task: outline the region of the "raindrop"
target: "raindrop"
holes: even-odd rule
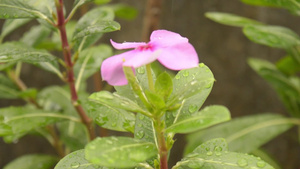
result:
[[[214,150],[220,152],[222,151],[222,147],[218,146],[216,146]]]
[[[6,13],[4,13],[3,16],[5,18],[9,18],[9,15]]]
[[[240,167],[244,167],[248,165],[248,161],[246,159],[242,158],[243,159],[239,159],[237,162],[237,163]]]
[[[144,74],[145,72],[145,68],[143,67],[139,67],[138,69],[137,67],[137,72],[140,74]]]
[[[96,118],[96,122],[101,126],[105,124],[105,122],[106,124],[108,120],[107,116],[99,116]]]
[[[144,131],[140,130],[142,131],[138,131],[136,134],[136,137],[140,139],[144,137]]]
[[[181,78],[179,77],[181,77],[179,73],[175,76],[175,80],[176,78],[177,80]]]
[[[139,122],[138,127],[142,127],[143,126],[141,122],[140,124]]]
[[[78,162],[74,162],[71,164],[71,168],[78,168],[80,165],[80,163]]]
[[[197,81],[193,81],[189,84],[194,85],[198,82]]]
[[[217,155],[215,156],[221,156],[222,153],[218,151],[214,153]]]
[[[205,151],[210,151],[210,148],[208,147],[204,148],[207,150]]]
[[[189,71],[185,70],[183,72],[183,76],[185,77],[189,76]]]
[[[208,151],[206,154],[209,156],[213,155],[213,152],[212,151]]]
[[[201,68],[202,68],[206,65],[204,63],[200,63],[199,66]]]
[[[192,113],[196,112],[198,108],[197,105],[190,105],[188,109],[190,113]]]
[[[255,164],[259,167],[262,168],[266,166],[266,163],[263,161],[259,161]]]

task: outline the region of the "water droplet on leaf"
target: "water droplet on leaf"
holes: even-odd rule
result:
[[[74,162],[71,164],[71,168],[78,168],[80,165],[80,163],[78,162]]]
[[[208,151],[206,154],[209,156],[213,155],[213,152],[212,151]]]
[[[266,163],[263,161],[259,161],[256,163],[258,167],[262,168],[266,166]]]
[[[177,80],[181,78],[179,77],[181,77],[179,73],[175,76],[175,80],[176,78]]]
[[[201,66],[201,68],[205,66],[205,64],[204,63],[200,63],[199,66],[200,68]]]
[[[137,72],[140,74],[144,74],[145,72],[145,68],[143,67],[139,67],[138,69],[137,67]]]
[[[203,166],[204,162],[199,160],[200,161],[191,161],[188,163],[188,167],[191,168],[195,168],[196,169],[197,168],[201,168]]]
[[[139,131],[136,133],[136,137],[140,139],[144,137],[144,131]]]
[[[192,113],[196,112],[198,108],[197,105],[190,105],[188,110],[189,110],[190,113]]]
[[[185,70],[183,72],[183,76],[185,77],[189,76],[189,71]]]
[[[237,162],[237,163],[240,167],[244,167],[248,165],[248,161],[246,159],[242,158],[243,159],[239,159]]]

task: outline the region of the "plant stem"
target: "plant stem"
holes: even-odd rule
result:
[[[63,51],[67,74],[67,82],[68,82],[71,94],[71,100],[73,105],[77,111],[83,123],[86,127],[88,131],[90,139],[91,140],[92,140],[96,137],[95,135],[94,126],[92,125],[92,121],[86,114],[86,113],[82,107],[78,102],[78,97],[77,92],[75,86],[75,80],[74,75],[72,58],[70,46],[69,47],[66,31],[65,25],[66,23],[64,16],[63,9],[63,0],[56,0],[57,18],[57,23],[56,27],[59,28],[62,45],[62,49]]]
[[[159,119],[161,118],[156,118],[154,123],[157,137],[159,151],[160,163],[160,169],[168,169],[168,150],[165,139],[164,128],[164,122]]]
[[[154,82],[151,69],[151,64],[147,64],[146,67],[147,74],[149,87],[150,91],[154,92],[155,88],[154,90]]]

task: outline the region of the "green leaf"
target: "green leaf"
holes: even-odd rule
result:
[[[73,7],[78,6],[80,6],[86,3],[94,1],[95,0],[75,0],[74,5],[73,3]]]
[[[2,39],[9,34],[18,28],[22,26],[32,20],[27,18],[25,19],[9,19],[5,20],[5,21],[2,28],[1,37]]]
[[[157,78],[155,82],[155,91],[156,93],[164,98],[164,100],[168,100],[167,99],[171,94],[173,90],[173,84],[172,79],[168,73],[164,72],[165,73],[161,73]]]
[[[143,162],[157,154],[156,146],[152,143],[146,142],[131,138],[123,137],[106,137],[104,138],[97,138],[88,144],[85,149],[85,156],[88,161],[101,166],[119,168],[124,168],[133,167],[137,165],[141,162]]]
[[[276,26],[272,26],[254,25],[250,25],[252,26],[248,26],[244,27],[243,31],[246,36],[251,40],[256,43],[264,45],[271,47],[286,49],[288,49],[292,47],[300,44],[299,36],[296,33],[289,29],[284,27]]]
[[[29,47],[24,44],[16,42],[9,42],[0,45],[0,62],[22,61],[25,62],[31,63],[44,62],[51,62],[57,59],[55,57],[46,51],[42,50],[32,49],[34,48]]]
[[[111,6],[115,12],[116,17],[123,19],[131,20],[135,19],[138,13],[137,9],[135,9],[135,8],[125,4],[116,4]]]
[[[192,153],[187,155],[184,159],[177,163],[172,169],[186,169],[193,168],[197,169],[216,168],[231,169],[258,168],[256,167],[267,169],[274,169],[274,168],[258,157],[254,157],[253,155],[244,154],[233,152],[227,152],[227,144],[224,139],[220,138],[221,139],[216,139],[210,140],[202,144],[195,149]]]
[[[298,72],[300,71],[300,65],[294,58],[290,56],[287,56],[283,58],[278,61],[277,60],[276,66],[279,70],[287,75],[294,75]]]
[[[166,118],[167,116],[166,123],[168,127],[178,120],[188,118],[193,113],[198,111],[208,96],[212,89],[214,80],[214,77],[212,73],[209,68],[200,62],[199,67],[180,71],[173,79],[173,83],[174,87],[173,92],[170,97],[171,99],[166,103],[171,106],[169,112],[166,113]],[[173,103],[174,104],[170,104],[170,102]]]
[[[13,81],[12,81],[2,74],[0,74],[0,98],[5,99],[11,99],[20,98],[20,93],[21,93],[18,88],[14,83]]]
[[[261,6],[266,6],[275,7],[284,8],[290,11],[291,12],[299,15],[300,13],[300,2],[297,0],[240,0],[243,2],[247,4]]]
[[[55,165],[58,160],[57,157],[48,155],[38,154],[33,154],[29,155],[25,155],[18,158],[14,160],[5,166],[4,167],[3,169],[34,169],[51,169]]]
[[[120,108],[112,107],[109,105],[105,104],[101,104],[90,102],[89,105],[88,112],[89,116],[93,119],[95,123],[104,128],[105,128],[118,131],[127,131],[134,132],[135,116],[133,113],[127,111]]]
[[[154,110],[162,110],[166,108],[166,106],[163,98],[157,94],[152,92],[148,90],[147,91],[146,89],[145,94],[149,102],[152,106]]]
[[[91,45],[97,41],[101,36],[102,38],[102,34],[99,29],[102,23],[102,29],[105,29],[105,24],[109,24],[110,21],[113,21],[114,17],[114,12],[111,8],[105,7],[98,7],[88,12],[82,17],[80,19],[76,25],[75,30],[73,34],[73,38],[71,38],[75,41],[74,48],[78,49],[81,44],[82,48],[83,49]],[[87,32],[90,28],[92,32]],[[80,34],[81,38],[78,38]],[[106,25],[106,26],[110,26],[108,25]]]
[[[85,159],[84,150],[82,149],[83,150],[78,150],[69,154],[62,159],[58,162],[54,169],[63,169],[70,168],[79,169],[107,169],[104,167],[100,167],[95,165],[91,163],[87,160]]]
[[[189,117],[180,119],[166,129],[166,132],[183,133],[187,133],[195,131],[201,129],[206,128],[213,125],[226,121],[230,119],[230,113],[229,111],[226,107],[222,106],[215,105],[213,106],[209,106],[198,112],[193,114]]]
[[[137,105],[136,103],[125,97],[121,96],[116,93],[113,93],[113,94],[107,91],[99,91],[101,92],[94,93],[91,95],[90,95],[89,99],[92,101],[108,107],[117,108],[123,109],[132,112],[137,112],[148,113]]]
[[[10,107],[8,108],[4,108],[0,109],[0,116],[1,116],[5,117],[2,123],[11,127],[11,134],[22,135],[27,133],[35,129],[36,128],[43,127],[56,122],[64,120],[73,120],[79,122],[81,121],[79,119],[68,116],[63,115],[56,113],[43,110],[30,108],[26,107]],[[0,133],[0,136],[6,136],[6,133]]]
[[[82,30],[78,32],[78,33],[74,35],[73,40],[77,40],[86,36],[93,36],[95,34],[105,33],[114,31],[119,30],[120,30],[120,24],[115,21],[99,21],[91,25],[90,25],[86,27]]]
[[[300,79],[296,76],[287,76],[278,70],[275,65],[267,61],[259,59],[251,58],[248,60],[248,64],[273,87],[278,94],[281,99],[292,116],[296,117],[300,117]]]
[[[9,19],[9,18],[13,19],[20,18],[40,18],[44,20],[50,21],[50,18],[52,18],[52,14],[55,8],[54,7],[54,1],[48,0],[43,1],[31,0],[26,0],[22,1],[18,0],[1,0],[0,3],[0,18],[5,19]]]
[[[51,31],[51,30],[43,25],[36,25],[38,26],[33,26],[29,31],[24,34],[24,35],[20,40],[20,41],[29,46],[35,47],[50,35]]]
[[[204,14],[206,15],[205,16],[210,19],[216,22],[227,25],[232,26],[243,27],[249,25],[260,25],[264,24],[257,21],[247,18],[232,14],[228,13],[216,12],[208,12]]]
[[[112,49],[110,46],[102,44],[98,46],[89,48],[80,52],[78,59],[76,62],[76,64],[74,66],[74,72],[77,78],[76,81],[76,88],[80,88],[78,87],[81,81],[86,81],[87,77],[88,78],[95,73],[99,71],[101,65],[103,60],[107,58],[113,54]]]
[[[106,4],[112,1],[110,0],[94,0],[94,3],[98,5],[101,5]]]
[[[38,100],[40,105],[45,109],[49,111],[59,111],[66,115],[70,116],[74,118],[79,118],[78,114],[74,108],[71,101],[69,90],[68,88],[64,88],[56,86],[53,86],[45,88],[39,92],[37,96],[37,100]],[[88,142],[86,129],[84,125],[80,123],[78,123],[74,121],[68,121],[64,122],[61,122],[57,124],[58,129],[60,133],[60,137],[67,146],[69,149],[74,150],[82,149],[86,144]],[[81,93],[79,96],[82,99]],[[85,103],[81,100],[79,101],[83,103]]]
[[[220,168],[225,169],[243,169],[246,167],[250,169],[251,168],[255,168],[274,169],[274,168],[264,161],[259,158],[260,157],[255,157],[252,155],[245,154],[233,152],[207,152],[206,154],[202,154],[194,155],[193,157],[187,158],[177,163],[172,169],[205,169],[209,168],[218,169]]]
[[[188,143],[185,150],[185,154],[190,152],[194,150],[200,144],[210,139],[215,138],[221,137],[226,139],[228,143],[230,151],[234,151],[246,153],[249,153],[255,150],[259,147],[271,140],[280,134],[286,131],[292,127],[293,121],[287,118],[278,115],[272,114],[259,114],[261,115],[248,116],[234,119],[228,122],[212,127],[208,129],[204,130],[188,135]]]

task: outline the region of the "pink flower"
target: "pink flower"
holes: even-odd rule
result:
[[[117,43],[111,40],[113,47],[117,49],[129,49],[133,48],[133,50],[128,51],[118,55],[115,55],[103,61],[101,68],[101,72],[103,80],[107,81],[111,85],[119,86],[124,85],[128,83],[123,70],[123,66],[129,66],[127,67],[137,68],[150,63],[157,60],[163,65],[169,69],[174,70],[179,70],[197,67],[199,62],[197,53],[192,45],[188,41],[188,39],[176,33],[165,30],[157,30],[153,31],[150,37],[150,42],[146,43],[142,42],[131,42]]]

